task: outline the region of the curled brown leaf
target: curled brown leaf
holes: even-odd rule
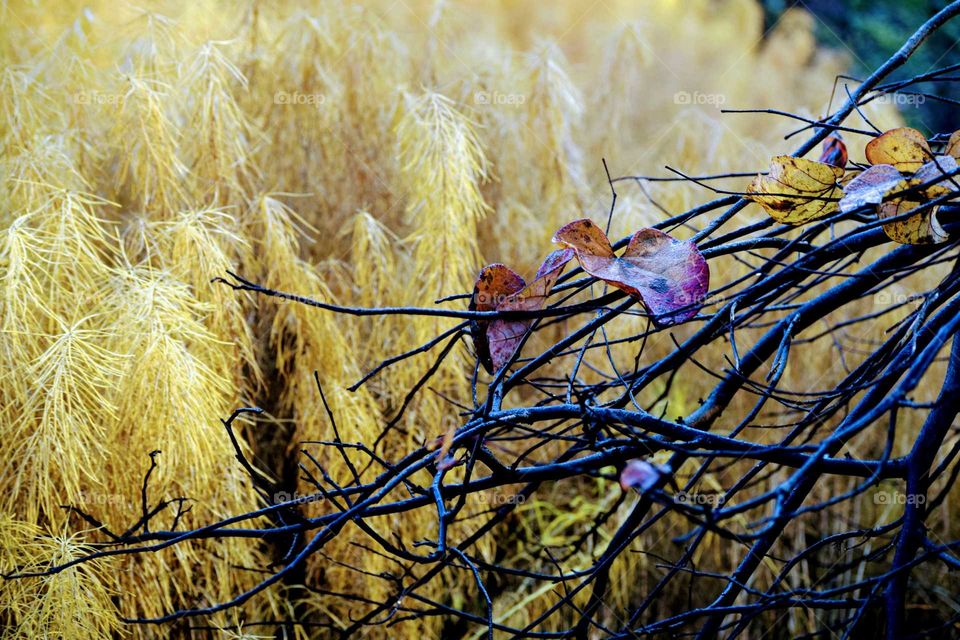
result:
[[[486,266],[482,269],[476,281],[469,309],[476,311],[491,311],[496,310],[498,305],[512,295],[523,289],[527,285],[522,277],[501,263],[495,263]],[[490,322],[483,320],[472,320],[470,327],[475,347],[480,362],[488,372],[492,372],[493,367],[487,333]]]

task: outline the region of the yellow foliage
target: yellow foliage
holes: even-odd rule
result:
[[[51,575],[32,579],[0,591],[0,607],[12,609],[16,625],[5,626],[2,638],[68,638],[80,640],[93,640],[126,635],[115,613],[111,599],[115,594],[109,586],[111,580],[103,569],[94,564],[82,564]],[[42,536],[36,527],[2,516],[0,522],[3,527],[3,537],[0,541],[0,562],[8,571],[13,563],[28,570],[38,570],[49,563],[62,564],[79,558],[91,552],[92,548],[84,545],[80,534],[68,535]]]

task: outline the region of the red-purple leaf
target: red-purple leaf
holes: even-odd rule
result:
[[[694,243],[687,241],[679,241],[656,229],[646,228],[636,232],[620,257],[616,256],[604,232],[588,218],[569,223],[556,232],[552,241],[573,249],[583,269],[588,273],[622,290],[643,303],[657,324],[662,326],[684,321],[696,315],[709,288],[709,267]]]
[[[621,486],[624,490],[633,489],[641,493],[655,487],[665,471],[657,466],[641,459],[632,459],[625,466],[621,473],[619,478]]]
[[[524,279],[503,264],[496,263],[487,266],[482,269],[475,284],[474,292],[468,309],[474,311],[491,311],[496,310],[497,306],[511,295],[521,291],[526,285]],[[487,334],[490,321],[476,320],[471,322],[471,332],[476,350],[481,363],[488,372],[492,372],[493,366]]]
[[[497,311],[536,311],[542,309],[553,286],[566,264],[574,256],[571,250],[557,250],[548,255],[538,270],[535,280],[520,291],[506,297],[497,306]],[[486,339],[488,344],[491,364],[490,372],[498,370],[508,363],[532,324],[533,319],[497,319],[490,322],[486,332]]]
[[[822,151],[819,162],[843,169],[847,165],[848,156],[846,146],[838,131],[824,139],[822,147]]]

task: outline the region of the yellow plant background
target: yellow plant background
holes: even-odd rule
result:
[[[665,174],[664,163],[693,174],[764,170],[771,155],[789,152],[796,139],[781,139],[796,123],[766,115],[721,115],[717,106],[783,108],[815,118],[824,115],[835,76],[846,68],[845,55],[816,49],[811,15],[791,10],[767,34],[755,1],[468,2],[375,1],[361,4],[198,0],[142,4],[62,1],[0,3],[0,476],[0,562],[4,571],[78,558],[102,535],[60,505],[75,505],[118,532],[141,516],[140,489],[153,450],[159,450],[149,498],[191,498],[179,527],[193,527],[258,506],[220,422],[237,406],[264,406],[270,417],[245,424],[241,434],[248,453],[269,474],[295,476],[299,441],[329,439],[333,433],[312,376],[317,370],[344,440],[373,442],[432,360],[431,354],[407,360],[353,393],[345,389],[381,360],[426,341],[454,324],[445,319],[340,317],[307,307],[239,294],[210,280],[229,269],[270,287],[349,305],[432,305],[438,297],[468,291],[481,264],[497,261],[531,275],[560,224],[585,215],[605,221],[610,196],[601,157],[614,175]],[[176,609],[221,603],[255,584],[277,552],[255,541],[231,538],[87,564],[47,578],[0,583],[2,637],[102,638],[187,636],[186,625],[130,627],[117,616],[158,616]],[[341,627],[370,607],[321,593],[325,589],[382,601],[396,594],[390,582],[357,576],[351,565],[375,575],[398,567],[352,543],[371,541],[352,524],[308,564],[305,580],[316,592],[288,584],[201,623],[221,628],[220,637],[273,637],[270,627],[243,626],[243,621],[307,617]],[[486,559],[550,568],[536,548],[573,541],[591,519],[614,503],[621,489],[606,480],[543,487],[474,552]],[[446,398],[469,404],[473,354],[459,346],[380,445],[382,454],[393,459],[446,431],[459,412]],[[691,184],[621,182],[611,238],[681,212],[713,196]],[[555,602],[559,587],[517,578],[496,591],[496,620],[521,627]],[[656,583],[655,556],[627,552],[614,566],[607,622]],[[478,609],[476,588],[465,574],[444,571],[421,593],[459,607]],[[712,382],[691,366],[667,394],[668,415],[684,416]],[[435,524],[412,512],[373,520],[380,533],[413,541],[431,536]],[[371,630],[369,637],[440,637],[443,617],[429,616]],[[713,539],[695,557],[699,568],[725,569],[742,552]],[[819,366],[792,367],[785,379],[796,389],[827,387],[831,374]],[[745,266],[726,258],[710,263],[714,285],[745,272]],[[829,341],[819,341],[800,357],[811,363],[835,361]],[[812,616],[796,611],[780,621],[798,634],[818,626]],[[338,479],[348,473],[339,458],[317,447],[309,449]],[[565,562],[567,569],[587,566],[603,549],[591,543]],[[675,546],[651,531],[634,545],[647,552]],[[891,108],[875,107],[869,114],[882,129],[900,122]],[[689,593],[667,591],[657,604],[661,612],[684,604]],[[610,330],[628,336],[646,325],[628,316]],[[629,508],[629,498],[597,538],[607,540]],[[673,348],[665,335],[647,346],[646,359]],[[528,343],[531,351],[565,330],[558,325]],[[628,367],[636,346],[627,344],[614,355]],[[745,224],[764,215],[752,205],[735,222]],[[320,629],[297,628],[298,637],[323,637]],[[153,526],[171,526],[175,504]],[[851,158],[862,157],[862,141],[850,140]],[[810,529],[790,530],[800,545]],[[746,179],[723,184],[741,190]]]

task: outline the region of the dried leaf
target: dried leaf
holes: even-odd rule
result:
[[[898,221],[886,223],[882,227],[889,238],[903,244],[943,243],[949,238],[937,219],[938,207],[933,208]],[[946,194],[955,189],[954,181],[945,179],[925,187],[919,194],[911,194],[905,197],[897,197],[881,204],[877,213],[882,220],[905,214],[929,200]],[[939,156],[921,166],[905,184],[904,187],[913,187],[936,180],[945,174],[958,169],[958,164],[952,156]]]
[[[881,219],[888,219],[905,214],[925,202],[957,189],[953,181],[944,179],[926,187],[921,192],[882,201],[890,194],[933,181],[958,169],[957,161],[951,156],[939,156],[924,164],[910,178],[905,178],[894,166],[885,164],[874,165],[861,173],[844,188],[845,194],[840,203],[841,211],[851,211],[867,204],[878,204],[878,214]],[[903,244],[936,243],[945,241],[947,237],[936,217],[937,207],[904,219],[883,224],[884,231],[891,239]]]
[[[926,163],[913,175],[910,181],[910,187],[935,180],[958,169],[958,164],[955,158],[949,155],[935,157],[932,161]],[[955,180],[944,179],[923,189],[925,197],[932,198],[939,197],[957,189],[954,183]]]
[[[862,172],[844,187],[844,195],[840,201],[839,206],[842,211],[849,212],[868,204],[879,204],[888,193],[897,189],[899,184],[901,189],[906,187],[906,181],[898,170],[890,164],[879,164],[868,168]]]
[[[881,204],[877,213],[882,220],[905,214],[929,200],[946,194],[956,189],[953,180],[937,180],[947,173],[957,170],[958,164],[952,156],[939,156],[921,166],[905,183],[903,187],[914,187],[932,181],[938,181],[926,187],[919,193],[911,194],[905,197],[897,197]],[[938,206],[898,221],[890,222],[883,225],[884,232],[894,241],[905,244],[915,244],[940,243],[946,241],[948,237],[937,219]]]
[[[945,148],[944,153],[956,159],[960,160],[960,130],[958,130],[953,132]]]
[[[776,156],[771,160],[769,174],[758,175],[747,188],[748,197],[761,205],[771,217],[781,223],[797,225],[826,216],[838,210],[838,199],[842,192],[837,182],[844,175],[844,169],[829,164],[788,156]]]
[[[508,296],[521,290],[526,284],[523,278],[503,264],[495,263],[484,267],[481,271],[475,284],[474,292],[470,309],[480,311],[487,311],[494,310]]]
[[[435,459],[438,470],[447,470],[457,465],[457,460],[450,453],[456,433],[457,425],[454,423],[441,435],[427,442],[425,446],[428,451],[436,451]]]
[[[873,140],[866,146],[865,153],[867,160],[871,165],[886,164],[892,165],[901,172],[915,172],[925,163],[932,159],[933,155],[925,138],[919,131],[911,128],[896,128],[888,131]]]
[[[588,218],[568,223],[554,234],[553,241],[574,250],[581,265],[586,272],[622,290],[643,303],[655,321],[661,326],[684,321],[696,315],[708,290],[709,284],[709,267],[693,242],[676,240],[657,229],[644,228],[636,232],[620,257],[616,256],[604,232]]]
[[[663,474],[666,470],[661,468],[642,459],[632,459],[625,466],[620,475],[619,481],[621,486],[624,490],[633,489],[641,493],[655,487]]]
[[[902,220],[883,224],[883,229],[888,237],[901,244],[938,244],[946,241],[948,237],[936,217],[937,207],[911,216]],[[919,206],[920,202],[898,198],[881,204],[878,215],[883,220],[904,214]]]
[[[505,297],[496,307],[496,311],[536,311],[542,309],[553,286],[567,263],[573,256],[573,252],[568,250],[560,250],[550,253],[540,266],[533,282],[519,291]],[[510,320],[506,319],[496,319],[489,323],[486,332],[486,339],[489,346],[490,366],[487,370],[491,373],[498,370],[508,363],[532,324],[533,319]]]
[[[574,251],[567,249],[554,250],[544,259],[535,276],[536,280],[544,277],[553,272],[563,268],[574,256]]]
[[[838,131],[824,139],[822,147],[822,151],[819,162],[840,168],[844,168],[848,160],[848,155],[846,147]]]
[[[523,278],[503,264],[496,263],[486,266],[482,269],[476,281],[473,295],[469,307],[470,311],[491,311],[496,310],[497,306],[511,295],[521,291],[526,285]],[[471,333],[480,362],[488,372],[492,372],[493,368],[487,334],[490,322],[482,320],[473,320],[470,325]]]

